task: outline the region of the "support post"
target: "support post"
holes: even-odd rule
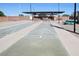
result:
[[[74,32],[76,32],[76,3],[74,3]]]

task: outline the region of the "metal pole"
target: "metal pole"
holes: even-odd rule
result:
[[[58,3],[58,13],[60,11],[60,3]],[[58,14],[58,23],[60,23],[60,15]]]
[[[30,12],[32,12],[32,7],[30,2]],[[33,19],[33,14],[32,16],[32,21]]]
[[[76,3],[74,3],[74,32],[76,32]]]
[[[30,13],[31,11],[31,2],[30,4]]]

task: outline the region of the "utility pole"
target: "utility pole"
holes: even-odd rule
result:
[[[76,3],[74,3],[74,32],[76,32]]]

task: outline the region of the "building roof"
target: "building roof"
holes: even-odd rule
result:
[[[30,14],[34,14],[32,15],[41,14],[50,14],[54,15],[64,13],[64,11],[34,11],[32,12],[23,12],[21,13]]]

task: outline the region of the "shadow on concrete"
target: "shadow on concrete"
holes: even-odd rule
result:
[[[54,27],[65,30],[72,33],[77,34],[79,35],[79,33],[66,29],[62,27],[57,26],[52,24],[49,25],[52,27]]]

